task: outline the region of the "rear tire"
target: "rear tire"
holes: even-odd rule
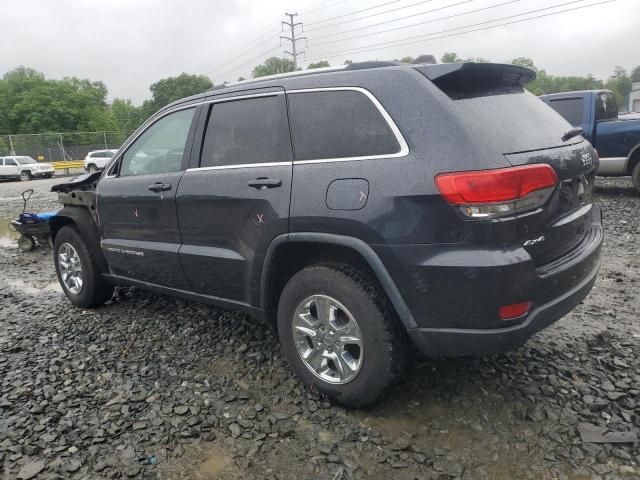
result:
[[[285,286],[279,300],[278,311],[278,332],[283,351],[291,366],[300,379],[310,388],[335,400],[345,406],[357,408],[374,403],[396,382],[405,371],[410,350],[406,334],[385,296],[370,277],[361,271],[346,265],[319,265],[305,268],[294,275]],[[329,317],[335,319],[328,323],[324,320],[328,317],[321,312],[332,312]]]
[[[632,178],[633,184],[636,190],[640,193],[640,160],[635,166],[632,172]]]
[[[20,173],[20,177],[19,177],[21,181],[28,181],[32,179],[32,176],[30,172],[28,171],[23,171]]]
[[[69,225],[61,228],[56,235],[54,243],[54,262],[58,279],[66,295],[74,305],[85,308],[95,307],[103,304],[111,298],[115,288],[104,280],[98,266],[94,260],[101,252],[91,252],[91,248],[78,231],[75,226]],[[76,259],[69,260],[69,253]],[[69,276],[76,278],[69,281]],[[78,286],[78,276],[81,281]],[[80,271],[78,275],[78,267]]]

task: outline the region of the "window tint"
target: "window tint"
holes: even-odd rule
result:
[[[7,158],[5,158],[5,166],[17,166],[17,163],[15,159]]]
[[[291,144],[286,113],[286,108],[283,96],[275,96],[217,103],[213,105],[204,140],[201,161],[201,167],[275,162],[292,160]]]
[[[617,119],[618,115],[616,102],[614,97],[611,93],[607,92],[602,92],[597,95],[596,100],[596,120],[602,120]]]
[[[158,120],[136,139],[123,155],[120,176],[126,176],[163,173],[179,171],[182,166],[182,159],[190,126],[193,118],[194,108],[183,110],[172,113]]]
[[[551,100],[549,104],[552,108],[569,122],[572,126],[578,126],[582,124],[583,120],[583,112],[584,102],[582,98],[569,98],[565,99]]]
[[[296,160],[306,160],[385,155],[396,153],[401,149],[394,134],[378,109],[365,94],[355,91],[324,91],[317,92],[293,93],[289,95],[289,103]]]

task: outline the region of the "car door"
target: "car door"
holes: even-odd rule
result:
[[[4,165],[2,169],[1,175],[9,177],[19,177],[20,173],[20,168],[17,162],[14,158],[8,157],[4,157]]]
[[[192,167],[185,174],[180,184],[177,199],[178,216],[183,245],[180,251],[180,258],[191,287],[199,293],[251,305],[258,305],[259,280],[266,251],[274,237],[287,232],[293,159],[284,93],[282,89],[272,89],[229,98],[212,98],[209,105],[203,109],[196,138],[203,138],[195,143],[192,156]]]
[[[189,158],[198,107],[191,106],[164,113],[155,119],[124,148],[120,156],[97,184],[97,209],[102,248],[112,273],[116,275],[157,285],[181,289],[186,287],[185,277],[178,258],[178,251],[181,243],[176,214],[176,193]]]

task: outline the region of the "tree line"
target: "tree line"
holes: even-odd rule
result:
[[[149,87],[151,97],[138,106],[128,99],[117,98],[108,103],[108,91],[104,82],[68,77],[60,80],[48,79],[41,73],[28,67],[21,66],[5,74],[0,80],[0,135],[35,133],[93,131],[119,131],[123,140],[154,112],[175,100],[216,88],[214,84],[207,76],[183,73],[177,76],[160,79]],[[512,64],[525,66],[534,70],[538,76],[526,88],[536,95],[576,90],[605,88],[613,92],[620,107],[625,108],[632,82],[640,82],[640,66],[635,67],[629,74],[622,66],[616,66],[611,76],[605,80],[597,79],[593,75],[579,76],[559,76],[550,74],[536,65],[532,59],[525,57],[513,59]],[[294,71],[293,61],[272,56],[252,69],[252,78]],[[441,59],[442,64],[467,61],[488,62],[485,58],[462,58],[453,52],[446,52]],[[308,69],[330,67],[330,62],[324,60],[307,65]],[[413,57],[405,57],[399,60],[409,63],[413,62]]]

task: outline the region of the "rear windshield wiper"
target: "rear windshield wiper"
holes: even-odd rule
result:
[[[565,142],[574,137],[582,134],[583,132],[583,128],[579,127],[575,127],[566,132],[561,138],[562,141]]]

